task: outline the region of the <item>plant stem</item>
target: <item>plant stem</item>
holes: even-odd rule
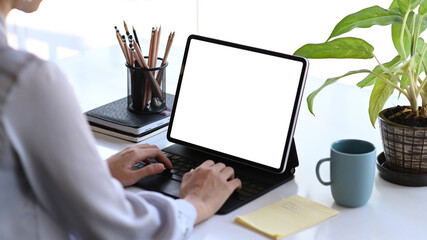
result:
[[[400,92],[402,94],[410,101],[410,97],[407,92],[406,92],[403,90],[397,85],[380,75],[370,70],[365,71],[367,72],[374,75],[383,81],[387,84],[394,88]],[[400,83],[400,80],[399,81]],[[408,89],[407,90],[408,92]]]
[[[410,91],[408,91],[408,95],[410,96],[409,101],[411,105],[412,112],[417,116],[419,115],[418,106],[417,99],[418,101],[418,96],[420,92],[417,87],[417,83],[418,75],[415,74],[417,74],[415,70],[415,72],[409,67],[405,72],[408,77]],[[412,60],[413,60],[413,56],[410,56],[412,57],[408,60],[411,62],[407,63],[410,65]]]
[[[405,50],[403,38],[404,38],[404,34],[406,27],[406,22],[408,18],[409,14],[409,12],[408,10],[405,14],[402,25],[401,33],[400,38],[400,44],[401,50],[404,56],[403,56],[405,60],[407,57],[406,52]]]
[[[378,63],[382,70],[388,74],[395,80],[398,82],[405,88],[406,92],[403,90],[397,85],[385,78],[380,75],[370,71],[370,73],[376,76],[382,80],[387,84],[391,86],[396,89],[404,95],[408,100],[410,102],[411,108],[415,115],[418,116],[418,108],[417,99],[418,93],[416,87],[416,83],[414,83],[414,77],[411,72],[408,75],[408,79],[410,83],[409,86],[407,85],[391,72],[381,64],[375,55],[373,55],[375,59]]]
[[[400,83],[405,89],[405,90],[409,91],[409,89],[407,85],[391,72],[390,71],[389,69],[384,67],[383,65],[373,53],[374,59],[375,59],[382,70],[389,75],[396,81]],[[403,93],[405,92],[399,87],[391,82],[387,80],[390,84],[392,86]],[[377,76],[379,75],[375,74],[373,74]],[[409,96],[405,95],[406,96],[409,98]],[[394,85],[396,86],[393,86]]]
[[[410,37],[412,43],[411,46],[412,44],[411,52],[411,56],[414,56],[416,53],[417,40],[415,32],[415,27],[416,17],[415,15],[412,19],[411,36],[410,35],[411,39]]]

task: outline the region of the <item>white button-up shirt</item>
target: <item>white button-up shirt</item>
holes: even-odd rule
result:
[[[184,200],[175,200],[160,194],[146,191],[138,193],[126,191],[117,180],[113,179],[106,163],[99,155],[95,146],[95,141],[76,99],[72,88],[61,71],[53,64],[42,60],[28,53],[11,49],[7,44],[4,18],[0,13],[0,195],[0,239],[170,239],[184,239],[190,234],[197,214],[193,206]]]

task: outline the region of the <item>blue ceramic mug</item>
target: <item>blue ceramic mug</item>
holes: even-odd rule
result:
[[[372,193],[375,173],[376,150],[374,145],[371,143],[366,141],[353,139],[347,139],[334,142],[331,146],[331,154],[330,158],[326,158],[319,161],[316,166],[316,174],[319,181],[324,185],[330,185],[333,198],[337,204],[348,207],[357,207],[365,205],[368,201]],[[321,164],[327,161],[330,161],[330,182],[323,181],[319,172]]]

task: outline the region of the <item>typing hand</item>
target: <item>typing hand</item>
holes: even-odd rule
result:
[[[241,182],[238,178],[234,178],[234,169],[222,163],[215,163],[211,160],[207,160],[194,170],[187,173],[183,176],[180,192],[180,197],[186,200],[195,206],[198,214],[196,221],[196,224],[208,218],[217,212],[231,194],[237,189],[241,188]]]
[[[135,184],[139,180],[144,177],[157,174],[163,171],[165,167],[168,168],[172,168],[172,164],[170,161],[162,152],[157,146],[154,145],[144,144],[128,147],[117,153],[108,158],[107,160],[111,174],[115,178],[121,182],[123,186],[129,186]],[[135,170],[133,168],[135,164],[142,161],[143,161],[149,164],[141,169]],[[150,158],[156,159],[157,163],[153,164],[150,164]]]

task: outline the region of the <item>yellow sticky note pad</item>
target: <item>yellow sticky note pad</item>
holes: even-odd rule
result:
[[[279,239],[290,235],[314,225],[328,218],[338,214],[340,212],[297,195],[294,195],[268,206],[242,216],[238,216],[235,220],[236,221],[276,239]]]

